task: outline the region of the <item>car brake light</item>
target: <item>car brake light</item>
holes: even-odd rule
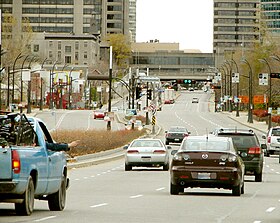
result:
[[[270,143],[271,143],[271,139],[270,135],[267,139],[267,142]]]
[[[21,170],[21,166],[20,159],[18,152],[16,150],[12,150],[12,168],[15,174],[19,174]]]
[[[161,154],[165,154],[167,152],[164,150],[154,150],[153,154],[154,153]]]
[[[186,133],[185,132],[184,137],[188,137],[188,134]]]
[[[129,150],[126,152],[132,154],[135,153],[139,153],[139,151],[137,150]]]
[[[253,147],[249,148],[248,154],[261,154],[261,148],[259,147]]]

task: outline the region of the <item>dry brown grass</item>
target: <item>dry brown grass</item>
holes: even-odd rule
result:
[[[121,130],[117,131],[97,130],[86,131],[76,130],[63,130],[52,132],[52,136],[55,141],[58,142],[68,143],[75,140],[81,140],[78,146],[72,149],[67,153],[72,157],[88,154],[94,153],[121,147],[128,143],[134,139],[139,137],[145,134],[146,130],[145,129],[141,131],[135,130]]]

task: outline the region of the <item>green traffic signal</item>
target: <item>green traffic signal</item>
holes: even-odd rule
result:
[[[190,84],[191,82],[191,80],[187,79],[185,79],[184,82],[186,84]]]

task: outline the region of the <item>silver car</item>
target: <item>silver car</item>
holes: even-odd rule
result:
[[[169,171],[169,154],[168,149],[172,149],[171,148],[170,146],[166,147],[163,142],[159,139],[146,138],[144,139],[136,139],[132,141],[129,145],[124,147],[125,150],[126,148],[125,157],[125,171],[133,170],[132,169],[133,166],[156,167],[160,167],[163,166],[163,170],[167,171],[168,169]]]

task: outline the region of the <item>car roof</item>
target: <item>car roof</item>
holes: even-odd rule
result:
[[[189,136],[183,140],[196,140],[196,141],[198,140],[208,142],[212,142],[223,141],[227,142],[225,141],[228,141],[232,140],[228,137],[216,137],[212,135],[204,135],[200,136]]]
[[[254,135],[254,131],[251,129],[246,129],[230,128],[219,128],[215,130],[217,134],[232,134],[247,135]]]

